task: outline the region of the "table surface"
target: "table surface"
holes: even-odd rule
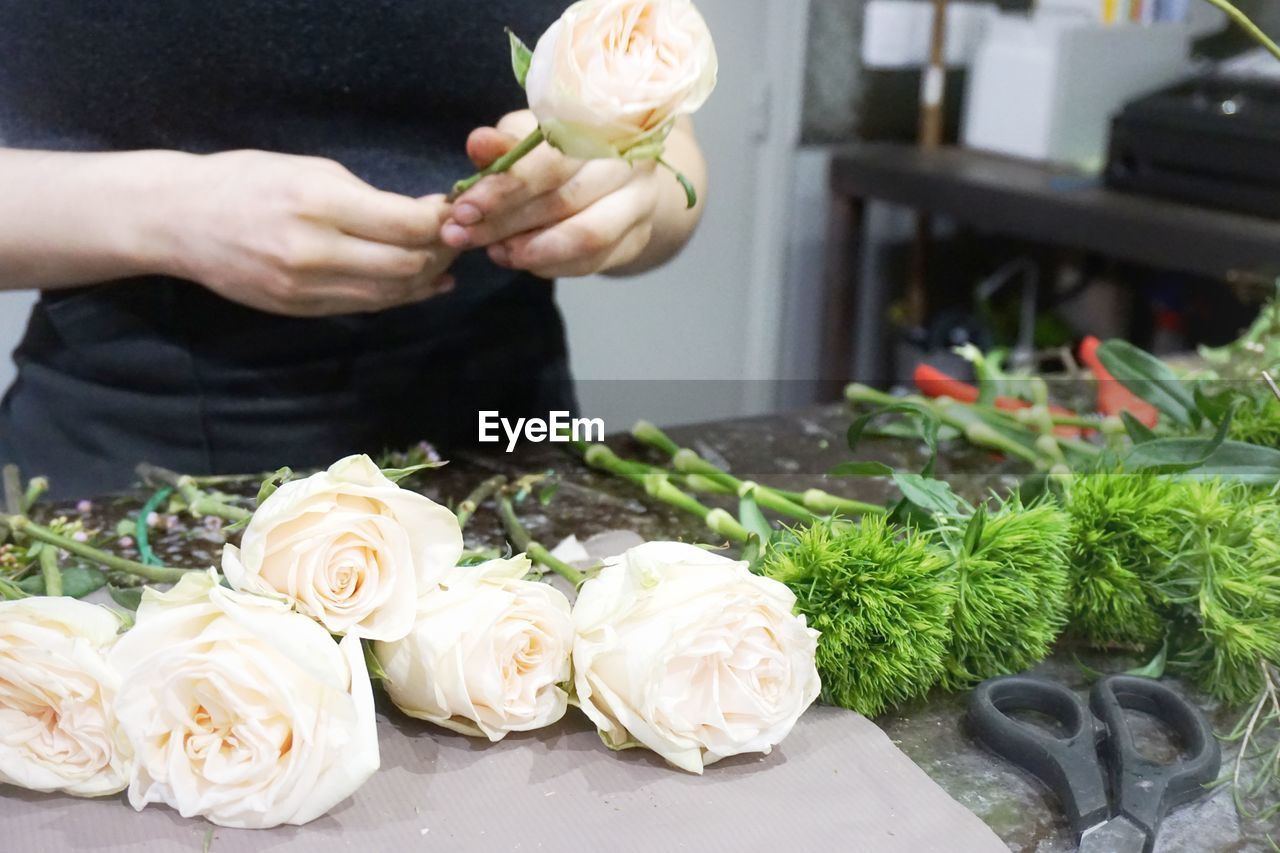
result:
[[[876,721],[888,736],[948,793],[989,825],[1014,852],[1047,853],[1075,850],[1052,799],[1032,780],[983,752],[961,730],[963,696],[936,692],[927,699],[892,711]],[[582,538],[609,530],[630,529],[647,538],[682,538],[705,542],[709,538],[698,522],[648,498],[631,487],[587,469],[558,445],[525,445],[512,455],[455,459],[449,465],[407,483],[439,499],[458,500],[492,472],[514,476],[547,471],[559,485],[549,502],[525,501],[520,514],[538,540],[551,545],[572,534]],[[814,485],[834,464],[851,458],[843,440],[850,416],[841,405],[766,417],[715,423],[671,430],[672,437],[742,476],[788,489]],[[1280,839],[1280,819],[1270,825],[1242,823],[1225,788],[1205,800],[1176,812],[1167,819],[1156,847],[1157,853],[1195,853],[1268,850],[1267,832]],[[1011,484],[1015,471],[958,448],[944,462],[944,472],[962,491],[974,494]],[[199,528],[175,530],[155,538],[156,552],[179,565],[215,564],[220,547],[219,535]],[[858,454],[897,466],[922,464],[922,450],[907,442],[869,439]],[[504,543],[495,515],[485,507],[466,530],[469,547],[501,547]],[[1061,650],[1038,670],[1084,690],[1087,681],[1071,650]],[[876,480],[857,479],[826,482],[829,490],[880,503],[890,497],[889,486]],[[90,510],[95,522],[109,529],[129,511],[135,512],[141,500],[100,500]],[[1139,726],[1136,731],[1140,748],[1153,754],[1169,747],[1158,733]],[[1079,659],[1099,669],[1124,669],[1130,662],[1081,653]],[[634,455],[642,449],[624,436],[609,443]],[[1212,715],[1218,727],[1225,727],[1234,717],[1219,709]],[[1231,756],[1231,745],[1224,745],[1224,763]],[[75,509],[68,505],[58,510],[70,515]]]
[[[956,147],[926,150],[900,143],[855,143],[836,149],[832,159],[830,186],[837,195],[881,200],[947,216],[978,228],[1037,242],[1098,252],[1117,259],[1223,279],[1280,274],[1280,221],[1106,189],[1099,179],[1077,171]]]

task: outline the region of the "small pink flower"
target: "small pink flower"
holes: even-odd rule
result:
[[[81,530],[73,533],[72,537],[74,541],[81,542],[86,542],[90,539],[86,531]]]
[[[146,525],[150,528],[154,528],[159,526],[160,517],[158,513],[153,511],[146,516]]]
[[[122,536],[117,541],[117,545],[122,548],[130,548],[134,547],[134,539],[130,536]]]
[[[93,505],[91,501],[86,499],[81,499],[76,505],[77,512],[83,515],[91,512],[93,508]]]

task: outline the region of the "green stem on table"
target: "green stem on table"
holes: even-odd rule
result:
[[[6,579],[0,578],[0,600],[8,600],[12,601],[32,597],[15,584]]]
[[[665,474],[659,471],[649,470],[650,466],[621,459],[608,446],[601,444],[593,444],[583,447],[583,458],[590,466],[641,486],[650,496],[697,516],[702,519],[709,529],[732,541],[745,543],[750,535],[733,517],[723,510],[710,508],[672,484]]]
[[[537,128],[509,151],[487,167],[468,178],[458,181],[454,186],[448,197],[448,201],[452,202],[485,177],[507,171],[517,162],[531,152],[546,139],[541,128]]]
[[[0,472],[0,479],[3,485],[3,496],[5,511],[11,515],[21,514],[22,510],[22,500],[23,496],[19,468],[13,464],[6,464]]]
[[[1222,11],[1233,21],[1274,56],[1280,60],[1280,46],[1263,31],[1243,12],[1227,0],[1206,0],[1211,4]]]
[[[755,482],[754,487],[755,497],[760,506],[801,521],[812,521],[819,515],[838,511],[859,514],[884,512],[883,508],[867,503],[841,498],[818,489],[812,489],[802,494],[789,493]],[[696,476],[722,487],[726,493],[742,495],[747,483],[707,461],[693,450],[681,447],[655,425],[646,421],[638,421],[632,429],[632,435],[638,440],[670,457],[675,468],[689,477]]]
[[[49,486],[49,482],[47,478],[43,477],[35,477],[29,481],[24,495],[21,502],[21,511],[25,514],[29,512],[32,508],[48,490]]]
[[[505,486],[508,482],[506,477],[502,475],[496,475],[479,484],[458,506],[456,514],[460,529],[464,528],[481,505]]]
[[[46,546],[41,548],[38,557],[45,588],[45,595],[51,597],[58,597],[63,595],[62,579],[58,562],[58,554],[56,548]]]
[[[156,583],[171,583],[176,582],[193,570],[189,570],[160,566],[151,566],[111,554],[87,544],[57,533],[21,515],[0,516],[0,523],[8,527],[15,536],[24,536],[56,547],[105,567],[141,577]]]
[[[584,574],[553,555],[530,535],[519,519],[510,496],[500,493],[497,498],[499,515],[508,538],[515,550],[523,552],[534,562],[543,566],[564,578],[576,587],[582,584],[586,578]]]
[[[179,474],[170,470],[144,462],[135,469],[143,480],[150,483],[167,485],[175,489],[187,505],[189,512],[194,516],[213,516],[234,522],[248,521],[253,515],[251,510],[229,504],[200,489],[193,477]]]

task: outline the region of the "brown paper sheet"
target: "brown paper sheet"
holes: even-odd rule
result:
[[[253,831],[214,828],[210,852],[327,853],[331,851],[666,851],[858,851],[862,853],[1005,853],[1008,848],[975,816],[955,802],[889,741],[877,726],[852,712],[816,706],[803,717],[789,738],[769,756],[740,756],[712,765],[701,778],[673,770],[645,750],[610,753],[576,709],[556,727],[491,744],[468,739],[391,712],[379,714],[382,768],[355,796],[309,826]],[[136,814],[120,796],[91,801],[0,788],[0,852],[41,853],[48,851],[201,850],[209,825],[156,805]]]

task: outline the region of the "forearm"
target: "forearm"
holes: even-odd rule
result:
[[[161,231],[164,216],[155,203],[174,166],[192,155],[163,151],[108,153],[69,153],[0,149],[0,290],[66,287],[164,271]]]
[[[617,276],[635,275],[661,266],[679,254],[694,233],[705,208],[708,182],[706,165],[690,119],[683,118],[668,138],[664,160],[691,181],[698,195],[698,204],[692,209],[687,208],[686,195],[673,176],[660,166],[654,176],[660,183],[658,208],[653,219],[653,234],[646,248],[636,259],[626,265],[606,271],[606,275]]]

